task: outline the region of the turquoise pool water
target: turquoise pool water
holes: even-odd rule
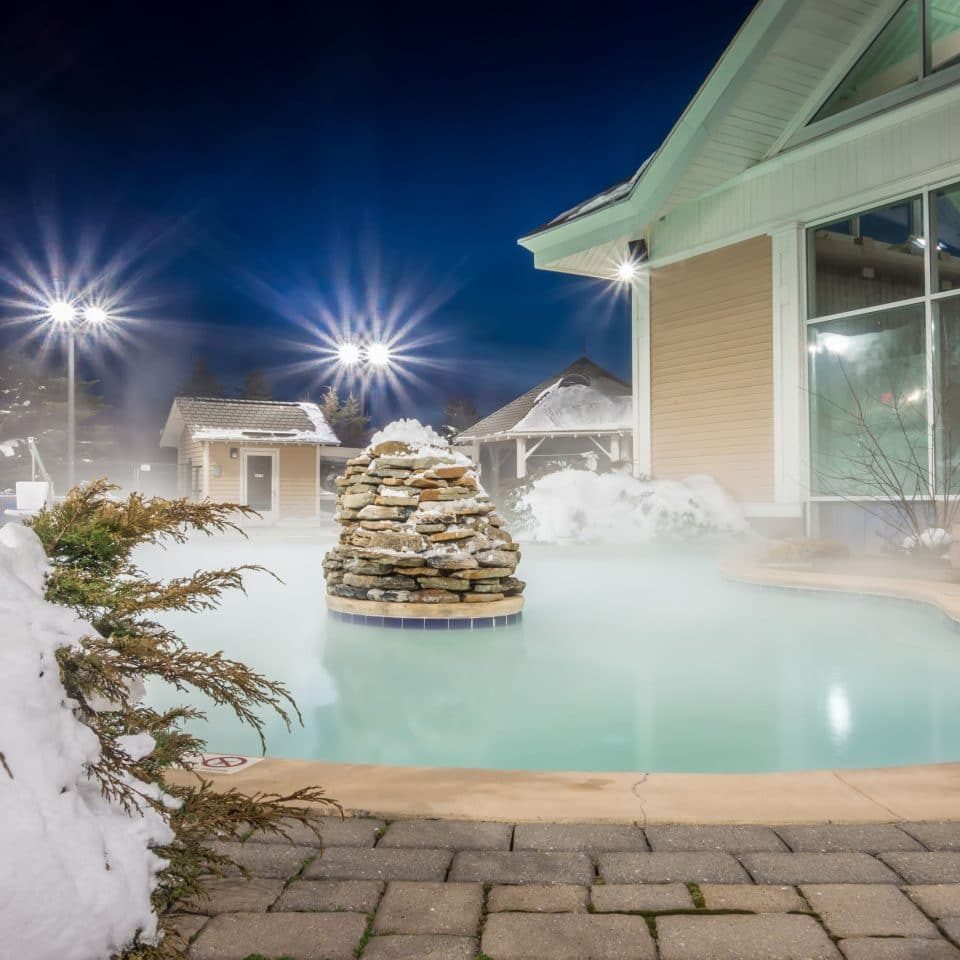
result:
[[[921,605],[763,589],[726,583],[717,575],[718,554],[701,548],[676,548],[525,545],[521,573],[529,583],[524,621],[518,626],[472,632],[394,631],[342,624],[326,617],[320,560],[330,540],[264,530],[248,542],[221,538],[143,555],[149,572],[170,576],[203,567],[255,561],[272,569],[286,582],[251,576],[248,596],[234,595],[216,613],[170,618],[192,646],[225,652],[288,684],[301,707],[305,725],[287,732],[277,720],[267,723],[268,753],[277,756],[368,763],[586,771],[747,772],[925,763],[960,759],[960,629]],[[256,738],[224,711],[213,709],[201,730],[212,751],[258,753]],[[156,705],[183,702],[182,697],[154,685],[148,695]]]

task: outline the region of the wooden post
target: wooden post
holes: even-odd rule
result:
[[[526,475],[526,437],[516,437],[516,444],[517,470],[517,479],[523,479]]]

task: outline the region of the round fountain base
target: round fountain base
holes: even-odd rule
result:
[[[327,595],[327,605],[330,616],[343,622],[380,627],[414,629],[473,629],[514,625],[520,621],[523,607],[523,596],[517,596],[494,601],[473,603],[463,602],[434,604],[410,602],[406,603],[351,599]]]

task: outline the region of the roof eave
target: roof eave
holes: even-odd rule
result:
[[[182,432],[185,425],[176,400],[172,403],[166,422],[161,432],[159,447],[163,448],[170,447],[178,448]]]
[[[554,225],[520,238],[519,244],[533,253],[536,268],[546,269],[558,261],[604,243],[639,236],[655,218],[669,196],[674,184],[714,125],[736,96],[750,69],[764,56],[802,0],[760,0],[729,45],[651,160],[634,190],[624,198],[565,222]]]

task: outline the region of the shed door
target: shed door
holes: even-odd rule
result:
[[[273,480],[272,476],[273,466],[273,457],[268,455],[248,455],[246,457],[246,478],[247,504],[259,512],[269,512],[273,509],[272,498]]]

